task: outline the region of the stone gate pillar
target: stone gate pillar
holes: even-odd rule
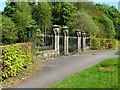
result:
[[[82,51],[85,51],[86,49],[86,36],[84,32],[81,32],[81,47]]]
[[[68,48],[68,41],[69,37],[68,32],[68,27],[64,26],[63,28],[64,38],[64,55],[69,55]]]
[[[77,40],[77,50],[79,54],[81,51],[81,33],[79,29],[76,30]]]
[[[53,33],[54,37],[53,46],[54,50],[57,51],[58,55],[59,53],[59,26],[57,25],[53,25],[52,30],[53,28]]]

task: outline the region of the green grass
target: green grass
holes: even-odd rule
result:
[[[118,58],[111,58],[113,59],[108,59],[101,62],[100,63],[93,66],[81,72],[74,74],[63,80],[49,87],[50,88],[117,88],[118,86]]]

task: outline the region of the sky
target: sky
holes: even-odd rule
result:
[[[115,6],[118,10],[118,3],[120,0],[90,0],[96,3],[105,4],[112,6]],[[6,6],[5,3],[6,0],[0,0],[0,11],[3,11],[5,6]]]

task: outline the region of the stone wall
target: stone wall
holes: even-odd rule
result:
[[[36,52],[37,54],[36,53],[36,58],[44,59],[51,58],[55,58],[60,56],[61,55],[57,52],[59,51],[52,50],[49,50],[45,51],[40,51]]]

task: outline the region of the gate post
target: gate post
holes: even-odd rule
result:
[[[79,29],[76,30],[77,40],[77,52],[80,53],[81,51],[81,33]]]
[[[84,32],[81,32],[81,47],[82,51],[85,51],[86,49],[86,36]]]
[[[64,55],[69,55],[68,48],[68,41],[69,37],[68,32],[68,27],[66,26],[63,27],[64,39]]]
[[[56,52],[57,50],[58,56],[59,54],[59,26],[57,25],[53,25],[52,30],[53,28],[54,41],[53,45],[55,45],[53,47]]]

